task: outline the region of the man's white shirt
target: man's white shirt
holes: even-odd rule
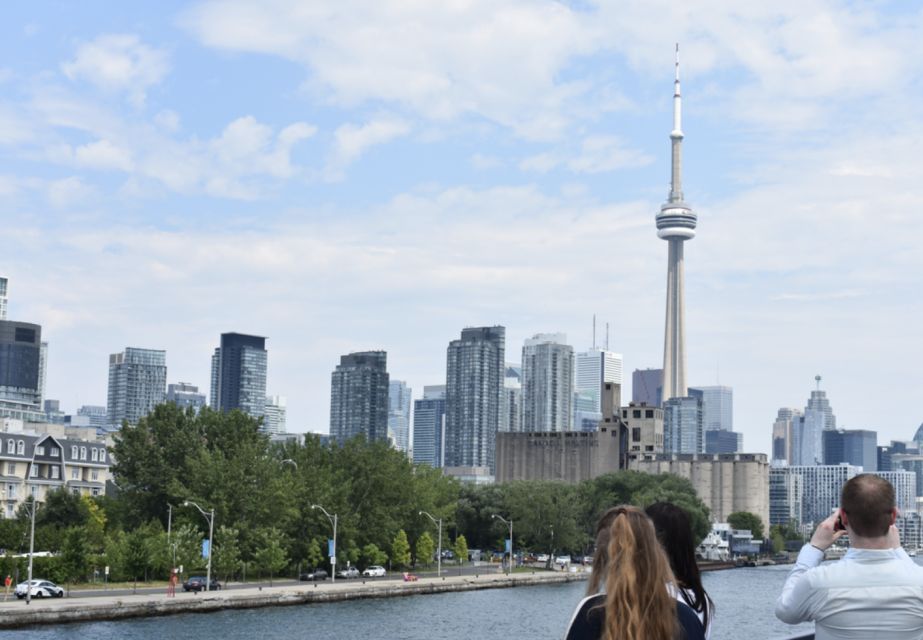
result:
[[[884,550],[850,549],[841,560],[822,565],[823,552],[809,544],[803,547],[776,603],[776,616],[789,625],[814,620],[816,640],[886,638],[895,640],[923,639],[923,568],[915,563],[902,548]]]

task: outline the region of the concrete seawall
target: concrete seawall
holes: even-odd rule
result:
[[[178,591],[175,597],[168,597],[164,594],[108,597],[102,596],[56,599],[51,600],[33,599],[31,605],[15,600],[0,604],[0,628],[14,628],[41,625],[172,615],[184,613],[202,613],[228,609],[311,604],[365,598],[382,598],[484,589],[519,587],[570,582],[586,579],[586,573],[537,572],[533,574],[462,576],[422,578],[414,582],[386,580],[365,583],[344,581],[331,584],[299,584],[294,586],[258,587],[195,594]]]

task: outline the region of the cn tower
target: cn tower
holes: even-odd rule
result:
[[[681,124],[681,98],[679,72],[679,47],[677,43],[676,53],[673,107],[673,129],[670,134],[671,144],[671,185],[669,195],[656,217],[657,236],[668,242],[668,260],[663,374],[662,387],[662,401],[687,396],[685,334],[684,268],[684,242],[694,237],[697,218],[690,205],[684,201],[681,178],[681,158],[683,135]]]

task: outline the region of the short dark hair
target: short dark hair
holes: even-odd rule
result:
[[[847,515],[849,525],[856,534],[865,537],[881,537],[886,535],[892,522],[892,514],[895,507],[895,491],[891,483],[882,477],[872,474],[860,474],[847,481],[841,490],[841,508]]]

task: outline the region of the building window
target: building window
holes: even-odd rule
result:
[[[44,456],[45,454],[44,446],[42,445],[37,445],[35,451],[35,455],[40,456]]]
[[[53,465],[52,467],[51,465],[51,478],[55,480],[61,479],[60,478],[60,470],[58,466],[57,465]]]
[[[31,489],[31,493],[33,500],[37,500],[38,496],[38,489],[40,489],[36,486],[32,486]]]
[[[60,455],[60,451],[58,447],[51,447],[50,450],[50,456],[54,457],[58,457]]]
[[[98,488],[94,488],[93,490],[92,488],[92,495],[95,497],[100,495],[100,491]]]
[[[72,491],[73,495],[78,496],[80,495],[80,490],[77,488],[73,488]]]
[[[104,449],[100,449],[99,452],[99,461],[101,462],[105,462],[106,458],[106,450]]]
[[[87,460],[87,451],[86,447],[80,447],[80,460]]]
[[[7,499],[15,499],[17,495],[17,485],[13,484],[8,484],[7,489]]]
[[[76,460],[78,457],[78,447],[76,446],[72,446],[71,457],[72,459]]]
[[[8,503],[7,508],[7,517],[12,518],[14,515],[14,505]]]
[[[645,411],[645,417],[648,418],[654,418],[654,413],[653,409],[649,409]]]
[[[642,414],[641,410],[637,409],[636,409],[632,411],[633,418],[638,419],[640,419]]]
[[[79,479],[80,477],[80,473],[78,468],[72,468],[71,478],[75,480]]]
[[[34,464],[32,464],[30,468],[30,477],[34,478],[39,476],[38,475],[38,465]]]
[[[14,440],[10,439],[7,442],[7,452],[12,455],[15,451],[15,449]]]
[[[7,468],[7,474],[10,475],[16,475],[16,464],[14,463],[8,463]]]
[[[94,462],[98,462],[98,449],[94,448],[92,449],[91,450],[91,460]]]
[[[24,455],[25,453],[25,445],[24,441],[20,440],[17,443],[17,455]]]
[[[99,476],[99,471],[95,469],[91,471],[91,478],[93,481],[97,481]]]

